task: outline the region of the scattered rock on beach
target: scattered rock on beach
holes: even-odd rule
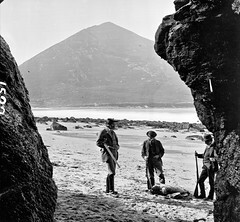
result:
[[[69,122],[76,123],[77,121],[75,117],[69,117],[71,118],[67,118],[67,122]]]
[[[200,135],[190,135],[185,138],[188,140],[199,140],[204,141],[203,137]]]
[[[67,127],[60,124],[56,122],[53,122],[50,127],[51,130],[58,130],[67,131]]]
[[[82,129],[84,128],[78,125],[73,128],[78,129]]]

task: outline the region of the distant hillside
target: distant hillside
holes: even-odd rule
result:
[[[179,78],[172,68],[164,61],[159,58],[154,51],[153,46],[154,42],[144,38],[134,33],[116,25],[108,22],[103,24],[85,29],[75,34],[63,41],[42,52],[24,63],[19,67],[29,91],[32,106],[74,106],[112,104],[121,104],[128,103],[135,104],[180,103],[192,103],[192,99],[189,90]]]

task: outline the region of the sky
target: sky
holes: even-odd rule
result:
[[[134,32],[143,37],[154,40],[155,33],[164,16],[175,13],[173,0],[4,0],[0,6],[0,34],[7,42],[16,61],[19,65],[41,52],[74,34],[84,29],[95,25],[99,25],[105,22],[111,22],[124,28]]]

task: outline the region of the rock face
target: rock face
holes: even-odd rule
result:
[[[0,222],[31,222],[35,221],[42,222],[49,222],[53,221],[53,216],[55,208],[57,196],[57,189],[52,177],[52,167],[48,155],[47,150],[37,129],[29,103],[28,94],[14,58],[12,56],[9,47],[0,35],[0,89],[1,96],[0,103],[0,130],[1,134],[0,145]]]
[[[194,103],[198,116],[201,121],[214,135],[217,145],[220,164],[220,169],[217,175],[215,188],[216,196],[214,215],[216,222],[226,221],[239,221],[240,217],[240,149],[239,141],[240,131],[240,55],[240,19],[239,12],[233,10],[233,1],[225,0],[195,0],[190,2],[186,1],[184,6],[178,6],[185,1],[175,1],[176,9],[178,9],[175,14],[166,16],[163,20],[156,33],[155,44],[155,50],[158,55],[169,62],[179,74],[181,78],[191,90],[192,95],[194,99]]]

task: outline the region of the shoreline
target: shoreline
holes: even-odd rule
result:
[[[32,109],[72,109],[91,108],[134,108],[140,108],[144,109],[151,108],[194,108],[194,106],[192,102],[184,102],[180,103],[129,103],[109,104],[96,104],[98,103],[89,104],[62,106],[61,105],[57,106],[35,106],[31,105],[32,107]]]
[[[53,117],[64,118],[69,118],[73,117],[78,118],[84,118],[101,119],[114,118],[120,120],[126,119],[130,121],[130,120],[141,121],[145,120],[146,121],[159,121],[176,122],[180,122],[178,123],[184,122],[199,123],[199,118],[198,120],[197,114],[194,108],[155,108],[157,107],[151,108],[118,108],[112,107],[108,108],[104,107],[98,108],[100,107],[82,108],[66,108],[63,107],[59,108],[55,108],[53,109],[49,108],[33,109],[32,111],[35,117],[42,117],[47,116],[53,118]]]
[[[147,120],[134,120],[120,119],[122,120],[118,120],[117,127],[120,128],[129,128],[133,127],[146,126],[156,128],[169,129],[175,131],[186,129],[187,130],[196,130],[200,132],[204,132],[206,131],[206,127],[202,124],[200,123],[180,122],[157,121]],[[45,116],[43,117],[34,117],[37,123],[56,122],[71,123],[75,123],[80,122],[88,124],[89,123],[93,123],[97,125],[101,125],[106,123],[106,119],[98,118],[99,119],[91,118],[83,118],[67,117],[63,118],[57,117],[51,117]]]

